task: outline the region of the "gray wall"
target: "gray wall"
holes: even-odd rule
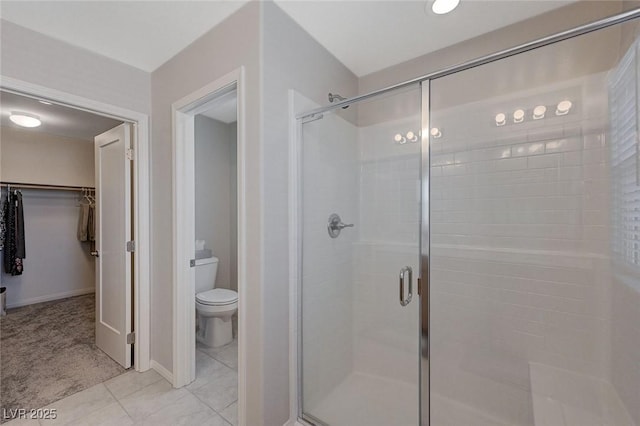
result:
[[[237,290],[237,259],[237,213],[236,204],[237,200],[236,157],[236,123],[227,124],[198,114],[195,120],[195,231],[196,239],[204,239],[208,247],[219,260],[215,287]]]
[[[263,241],[261,227],[262,201],[260,115],[261,90],[260,35],[261,28],[260,15],[261,5],[257,2],[251,2],[183,50],[152,73],[152,137],[153,141],[152,160],[152,209],[154,216],[151,233],[153,237],[154,255],[152,260],[151,341],[151,357],[171,372],[173,368],[172,345],[172,253],[172,176],[168,171],[172,169],[172,158],[171,105],[185,96],[240,67],[245,66],[246,117],[245,122],[247,147],[245,161],[247,173],[245,177],[247,220],[246,228],[247,266],[247,298],[240,302],[249,319],[246,325],[247,334],[246,339],[254,345],[247,354],[247,411],[246,424],[257,426],[263,424],[262,377],[263,364],[262,353],[262,257]]]
[[[357,78],[326,51],[271,2],[251,2],[162,66],[152,74],[153,112],[153,149],[154,213],[153,233],[156,250],[153,261],[154,279],[152,298],[152,357],[168,369],[172,370],[171,336],[166,333],[171,327],[172,298],[171,293],[171,195],[165,189],[171,186],[171,179],[164,171],[171,167],[170,105],[174,102],[221,76],[243,65],[246,72],[246,128],[247,154],[246,161],[247,213],[247,297],[243,304],[248,311],[247,339],[255,344],[248,354],[247,389],[247,425],[282,425],[289,418],[288,339],[288,156],[288,90],[293,87],[320,103],[325,103],[328,91],[337,91],[347,96],[356,93]]]
[[[0,26],[1,47],[0,52],[0,74],[9,77],[125,108],[144,113],[150,112],[150,74],[144,71],[94,53],[54,39],[1,19]]]
[[[94,186],[95,177],[94,166],[94,146],[93,141],[73,139],[44,133],[32,130],[17,129],[3,126],[0,130],[0,177],[1,181],[81,186]]]

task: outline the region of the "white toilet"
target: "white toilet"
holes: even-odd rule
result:
[[[196,310],[198,321],[198,330],[196,334],[197,340],[210,347],[220,347],[233,341],[232,318],[238,307],[238,293],[232,290],[215,288],[215,284],[218,265],[218,258],[214,256],[195,260],[195,276]]]

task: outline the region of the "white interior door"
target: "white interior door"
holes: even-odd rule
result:
[[[96,345],[125,368],[131,367],[131,344],[128,344],[128,334],[132,332],[132,274],[132,253],[127,251],[127,243],[131,238],[131,162],[130,157],[131,131],[130,124],[126,123],[95,137],[96,203],[96,249],[98,253],[96,271],[97,282],[96,293]]]

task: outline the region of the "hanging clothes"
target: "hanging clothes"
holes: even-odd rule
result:
[[[3,250],[6,230],[5,211],[5,205],[6,201],[2,196],[2,194],[0,194],[0,250]]]
[[[89,205],[88,224],[88,240],[92,242],[95,242],[96,229],[95,214],[95,205],[96,204],[92,203]]]
[[[91,242],[95,241],[95,199],[88,190],[86,190],[81,201],[80,205],[77,235],[78,240],[82,242]]]
[[[8,191],[7,200],[4,205],[4,218],[5,222],[4,245],[4,260],[5,272],[12,275],[21,275],[24,269],[23,260],[26,256],[23,205],[21,192],[18,190]]]
[[[81,203],[80,206],[80,211],[78,224],[77,235],[78,241],[85,242],[89,241],[88,232],[89,212],[90,208],[89,204]]]

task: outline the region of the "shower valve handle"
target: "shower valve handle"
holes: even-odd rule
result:
[[[334,213],[330,215],[328,222],[327,229],[329,234],[331,238],[337,238],[340,234],[341,230],[345,228],[354,227],[354,224],[347,224],[343,223],[339,215]]]
[[[341,230],[345,228],[352,227],[354,227],[354,224],[345,224],[341,222],[336,225],[335,224],[335,228]]]

